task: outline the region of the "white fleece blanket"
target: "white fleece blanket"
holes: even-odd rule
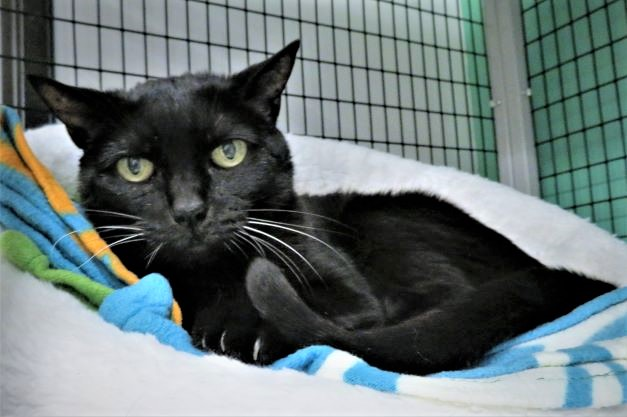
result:
[[[345,414],[394,415],[439,414],[524,414],[526,410],[485,408],[439,403],[429,398],[410,398],[384,394],[340,382],[308,377],[291,371],[273,371],[246,366],[225,358],[215,357],[195,358],[158,344],[152,337],[119,332],[68,295],[23,274],[2,262],[2,343],[1,347],[2,391],[0,408],[2,414],[117,415]],[[296,168],[296,183],[298,192],[323,193],[340,189],[352,189],[367,192],[381,190],[420,189],[444,197],[511,239],[531,255],[548,265],[565,267],[592,275],[621,286],[626,286],[627,247],[624,243],[586,222],[562,210],[494,183],[449,169],[428,166],[344,143],[289,137]],[[40,159],[51,168],[66,187],[74,189],[79,152],[71,145],[63,128],[56,126],[29,133],[30,142]],[[625,412],[623,407],[594,411],[602,415]],[[579,413],[590,416],[591,409]]]

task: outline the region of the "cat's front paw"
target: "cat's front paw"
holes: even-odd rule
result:
[[[230,337],[229,330],[225,329],[221,336],[219,345],[220,351],[229,356],[237,358],[248,363],[253,363],[261,365],[268,365],[285,356],[293,352],[292,348],[284,344],[277,333],[271,327],[261,325],[251,346],[250,341],[253,339],[247,338],[248,345],[236,337]]]
[[[243,325],[239,323],[227,322],[221,331],[205,329],[196,329],[192,334],[193,343],[200,349],[227,356],[249,363],[268,365],[293,352],[295,349],[283,343],[278,334],[272,327],[261,323],[257,325]]]
[[[208,300],[198,313],[191,332],[192,340],[195,346],[200,349],[235,358],[247,363],[254,363],[262,365],[267,365],[296,350],[294,347],[286,344],[276,329],[270,324],[263,321],[257,311],[252,305],[246,293],[231,293],[219,293],[212,300]]]

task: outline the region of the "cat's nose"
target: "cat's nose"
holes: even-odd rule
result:
[[[174,220],[181,225],[186,225],[190,227],[194,227],[204,220],[206,216],[206,206],[201,198],[196,196],[193,198],[178,199],[173,202],[172,209]]]

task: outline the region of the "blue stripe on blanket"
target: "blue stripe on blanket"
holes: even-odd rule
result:
[[[619,334],[627,328],[627,316],[623,317],[615,320],[602,328],[589,339],[586,342],[590,343],[613,339],[617,333]]]
[[[77,232],[82,232],[87,231],[93,229],[93,225],[81,214],[64,214],[63,217],[64,222],[73,230]]]
[[[2,205],[0,205],[0,219],[2,219],[2,224],[5,228],[16,230],[26,235],[37,244],[37,245],[50,260],[54,264],[56,268],[72,270],[74,268],[74,264],[69,260],[63,256],[60,252],[53,250],[47,237],[46,237],[30,226],[17,216],[9,209]]]
[[[131,331],[152,334],[162,343],[170,345],[181,351],[200,356],[205,355],[205,351],[200,351],[191,344],[190,336],[182,327],[167,319],[170,315],[172,303],[172,290],[167,280],[161,274],[153,273],[144,277],[136,284],[116,290],[104,300],[99,309],[100,315],[107,321],[126,331]]]
[[[549,335],[562,331],[577,324],[612,305],[624,302],[627,295],[627,286],[602,295],[580,306],[567,315],[550,323],[540,326],[533,330],[512,339],[494,348],[493,352],[510,348],[512,346],[517,345]]]
[[[577,364],[591,362],[603,362],[613,360],[613,354],[605,348],[597,345],[583,345],[573,348],[561,349],[557,352],[562,352],[568,355],[570,359],[569,364]]]
[[[565,397],[564,408],[578,408],[587,407],[592,404],[592,379],[589,373],[584,369],[580,367],[568,367],[566,370],[568,379]]]
[[[344,373],[344,381],[353,385],[360,385],[386,392],[396,392],[397,388],[397,382],[400,376],[400,374],[392,372],[382,371],[372,367],[362,361],[359,361]]]
[[[297,352],[275,362],[272,366],[275,369],[282,369],[286,368],[299,370],[311,375],[315,375],[317,373],[328,357],[335,349],[328,346],[312,346],[305,349],[302,349]]]
[[[469,370],[451,371],[440,372],[430,376],[437,378],[462,378],[466,379],[483,378],[487,378],[517,372],[536,367],[539,365],[537,360],[533,354],[540,352],[544,349],[542,345],[537,345],[528,347],[514,348],[506,351],[502,351],[494,355],[489,356],[478,366]]]
[[[113,288],[118,288],[125,286],[110,271],[98,262],[89,262],[90,257],[68,234],[75,231],[56,215],[42,191],[33,185],[32,181],[20,173],[0,164],[0,182],[2,189],[0,200],[3,210],[0,216],[0,221],[6,227],[18,230],[33,239],[41,249],[49,258],[54,267],[83,273],[98,282]],[[91,228],[87,220],[71,219],[78,226],[83,228],[86,224]]]
[[[507,406],[516,401],[524,401],[524,405],[533,408],[574,408],[607,406],[627,403],[627,378],[624,367],[627,361],[627,288],[619,288],[582,305],[569,314],[500,345],[478,366],[467,370],[443,372],[425,377],[406,375],[379,370],[348,354],[335,355],[336,350],[328,347],[318,346],[303,349],[279,361],[273,366],[277,369],[289,368],[340,379],[348,383],[364,386],[387,392],[398,392],[441,400],[449,390],[455,394],[451,401],[489,405]],[[608,384],[620,388],[620,393],[616,395],[593,391],[594,384]],[[588,366],[601,367],[602,372],[592,373]]]

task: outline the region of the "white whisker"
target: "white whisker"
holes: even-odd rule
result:
[[[137,227],[116,225],[111,225],[109,226],[103,226],[95,227],[94,230],[102,230],[106,231],[113,230],[122,230],[139,231],[143,231],[143,229]],[[65,234],[57,239],[53,244],[52,249],[56,248],[60,241],[67,237],[71,235],[80,233],[80,231],[75,230]]]
[[[250,237],[259,241],[259,243],[264,245],[282,261],[294,275],[300,284],[310,289],[311,287],[304,276],[300,271],[297,265],[284,253],[278,248],[270,243],[263,240],[263,239],[248,235],[251,236]]]
[[[332,251],[341,259],[346,263],[350,265],[350,264],[339,251],[334,248],[326,242],[314,236],[299,230],[284,226],[276,224],[259,221],[250,221],[247,223],[258,225],[262,225],[281,229],[290,231],[310,238],[316,241],[325,246]]]
[[[93,229],[98,230],[103,230],[101,229],[108,230],[126,230],[139,231],[143,231],[143,228],[138,227],[136,226],[116,225],[109,225],[107,226],[102,226],[96,227]]]
[[[137,220],[141,220],[141,217],[124,213],[113,211],[108,210],[88,209],[83,209],[87,212],[90,212],[102,214],[114,215],[116,216],[129,218]]]
[[[75,230],[65,234],[59,238],[53,243],[52,248],[53,249],[55,249],[58,243],[65,238],[73,234],[76,234],[80,232]]]
[[[295,227],[300,228],[306,229],[317,230],[332,233],[341,234],[345,236],[353,236],[347,233],[329,229],[315,227],[313,226],[308,226],[291,223],[285,222],[276,221],[260,218],[251,217],[247,217],[247,219],[257,221],[261,221],[276,224]]]
[[[263,256],[262,255],[257,246],[252,240],[247,237],[236,232],[236,237],[238,237],[245,243],[246,243],[253,248],[254,251],[261,256]]]
[[[131,234],[127,233],[123,234],[119,234],[108,236],[106,237],[105,241],[106,243],[107,239],[114,239],[118,238],[127,237],[131,236]]]
[[[155,258],[159,250],[163,247],[164,243],[160,243],[155,250],[151,252],[150,258],[149,258],[145,268],[148,268],[152,262]]]
[[[279,243],[287,248],[293,252],[305,262],[319,278],[323,282],[324,282],[323,278],[308,260],[293,247],[282,240],[270,234],[249,226],[243,226],[244,229],[260,234],[269,238]]]
[[[256,251],[259,255],[265,258],[266,254],[262,247],[248,234],[244,233],[240,233],[239,231],[234,233],[236,234],[236,235],[241,237],[241,238],[249,243]],[[248,238],[252,238],[249,241]]]
[[[315,213],[300,211],[296,210],[278,209],[248,209],[245,211],[252,212],[286,212],[307,215],[323,219],[335,223],[344,227],[352,231],[356,231],[353,228],[333,218]]]
[[[95,253],[87,260],[76,268],[79,269],[96,257],[103,251],[111,248],[120,244],[127,243],[131,243],[141,241],[146,239],[142,238],[136,239],[144,234],[142,233],[136,233],[138,234],[131,235],[106,246]]]
[[[235,239],[230,240],[230,242],[243,254],[245,258],[246,258],[250,257],[248,255],[239,244]],[[237,236],[236,237],[237,239]]]
[[[232,254],[234,254],[234,252],[230,245],[228,241],[224,241],[222,242],[224,247]]]

